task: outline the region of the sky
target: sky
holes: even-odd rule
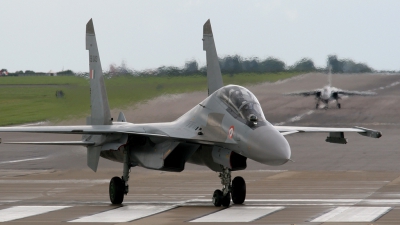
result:
[[[110,64],[120,65],[124,61],[127,67],[136,70],[152,69],[161,66],[183,66],[186,61],[195,59],[201,65],[205,65],[205,53],[202,48],[202,26],[210,18],[219,57],[238,54],[246,58],[255,57],[261,58],[274,57],[284,61],[288,66],[305,57],[311,58],[318,67],[325,67],[328,55],[336,54],[340,59],[345,58],[364,63],[378,70],[400,70],[400,1],[378,0],[242,0],[221,0],[215,1],[201,0],[188,0],[130,1],[118,0],[112,1],[98,0],[94,1],[76,0],[2,0],[0,25],[2,33],[0,40],[0,67],[12,72],[19,70],[32,70],[37,72],[58,71],[69,69],[78,72],[88,72],[88,53],[85,49],[85,28],[88,20],[93,19],[103,70],[108,70]]]

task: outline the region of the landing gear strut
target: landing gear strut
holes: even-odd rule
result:
[[[109,187],[109,194],[110,200],[112,204],[120,204],[123,202],[124,196],[125,195],[129,192],[129,187],[128,183],[129,177],[130,168],[131,168],[129,157],[129,150],[127,147],[124,151],[123,175],[120,179],[120,177],[113,177],[110,182]]]
[[[234,178],[231,185],[231,173],[230,169],[226,167],[222,167],[222,172],[220,172],[219,176],[221,180],[221,184],[223,185],[222,191],[220,190],[215,190],[213,196],[212,200],[214,205],[218,207],[222,205],[222,206],[227,207],[230,205],[231,197],[232,194],[232,200],[234,204],[241,204],[244,202],[246,195],[246,186],[245,182],[243,178],[239,176]]]

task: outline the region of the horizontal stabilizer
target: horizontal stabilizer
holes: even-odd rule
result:
[[[54,141],[52,142],[4,142],[4,144],[24,144],[41,145],[71,145],[84,146],[88,146],[96,144],[94,142],[82,141]]]

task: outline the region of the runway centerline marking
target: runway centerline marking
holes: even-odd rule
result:
[[[45,213],[62,209],[72,207],[70,206],[16,206],[9,208],[1,210],[0,211],[0,222],[6,222],[19,219],[28,217]]]
[[[0,162],[0,164],[16,163],[21,162],[31,161],[44,159],[47,157],[37,157],[35,158],[31,158],[18,160],[6,161]]]
[[[133,206],[125,206],[96,214],[89,216],[85,216],[75,220],[69,221],[70,222],[99,222],[97,223],[105,222],[112,223],[123,222],[127,222],[139,219],[145,217],[160,213],[177,207],[176,205],[163,206],[157,205],[135,205]]]
[[[374,221],[391,210],[391,207],[337,207],[337,208],[314,219],[309,222],[370,222]]]
[[[195,219],[189,222],[249,222],[254,221],[260,218],[268,215],[276,211],[284,209],[282,206],[278,207],[252,207],[244,206],[236,207],[234,206],[229,208]]]

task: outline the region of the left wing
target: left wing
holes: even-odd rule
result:
[[[373,96],[377,94],[375,92],[367,91],[351,91],[338,89],[336,92],[339,94],[343,95],[354,96],[356,95],[361,96]]]
[[[348,143],[344,137],[344,132],[356,132],[360,134],[361,135],[373,138],[380,138],[383,134],[379,131],[373,130],[361,127],[347,128],[320,127],[307,127],[287,126],[273,126],[283,135],[288,135],[296,133],[305,133],[309,132],[316,133],[329,133],[329,135],[326,140],[327,142],[344,144]]]

